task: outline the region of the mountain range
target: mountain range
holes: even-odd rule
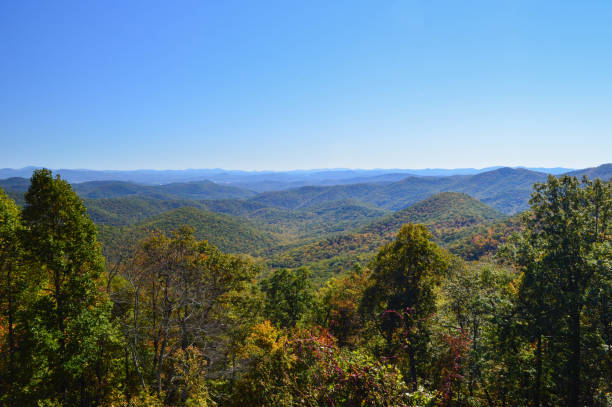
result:
[[[154,229],[168,233],[184,225],[194,227],[196,238],[208,240],[225,252],[248,254],[271,270],[281,267],[309,266],[314,280],[319,283],[359,262],[365,263],[381,245],[391,240],[402,225],[409,222],[426,224],[437,242],[455,253],[468,259],[476,259],[493,251],[518,225],[518,216],[511,216],[526,210],[534,183],[546,181],[550,174],[523,168],[500,167],[483,171],[442,176],[414,175],[404,172],[336,170],[288,173],[216,173],[218,177],[224,176],[227,183],[208,179],[152,184],[118,180],[98,180],[72,183],[72,187],[83,200],[90,216],[99,227],[99,238],[109,259],[114,260],[122,250]],[[30,180],[21,176],[0,180],[0,186],[21,205]],[[612,177],[612,163],[601,166],[568,172],[572,176],[598,177],[609,181]],[[278,190],[276,186],[297,181],[291,175],[314,184]],[[272,185],[271,190],[258,191],[267,184]]]
[[[244,171],[217,169],[155,170],[134,170],[130,171],[110,170],[64,169],[56,169],[52,171],[72,183],[77,183],[95,181],[122,181],[150,185],[199,181],[206,179],[221,184],[226,184],[253,190],[259,192],[292,188],[309,185],[326,185],[347,184],[367,182],[391,182],[400,180],[410,175],[417,176],[437,176],[470,175],[502,168],[498,166],[479,169],[473,168],[439,169],[373,169],[369,170],[355,169],[326,169],[279,171]],[[0,179],[19,177],[28,178],[34,170],[41,167],[30,166],[19,169],[0,168]],[[560,174],[573,170],[568,168],[555,167],[557,168],[527,168],[535,171],[553,174]]]
[[[344,178],[345,183],[334,185],[312,185],[282,190],[273,190],[259,193],[251,189],[205,180],[186,182],[179,182],[157,185],[148,185],[131,182],[112,180],[75,183],[73,187],[83,199],[109,199],[127,197],[146,198],[150,201],[189,200],[227,200],[236,199],[248,202],[233,203],[227,202],[223,204],[230,207],[229,211],[238,210],[242,212],[270,208],[285,210],[304,210],[329,203],[351,201],[373,206],[382,210],[398,210],[440,192],[463,192],[506,214],[513,214],[525,209],[534,183],[545,181],[549,174],[521,168],[504,167],[471,175],[427,176],[417,176],[402,174],[402,179],[394,180],[396,173],[375,175],[374,182],[362,182],[362,178],[356,178],[360,182],[348,183],[351,178]],[[24,178],[14,177],[0,180],[0,186],[19,202],[30,182]],[[575,176],[599,177],[605,180],[612,178],[612,164],[605,164],[598,167],[572,171],[567,174]],[[219,212],[229,212],[218,203],[208,203]],[[251,209],[237,208],[245,205]],[[194,206],[192,203],[181,206]]]

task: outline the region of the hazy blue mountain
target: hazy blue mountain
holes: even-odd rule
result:
[[[501,167],[490,167],[481,169],[469,168],[443,169],[375,169],[366,170],[358,169],[324,169],[281,171],[241,171],[218,169],[154,170],[115,171],[111,170],[61,169],[53,170],[71,183],[78,183],[96,181],[121,181],[149,185],[155,185],[209,180],[219,184],[224,184],[247,189],[259,192],[288,189],[311,185],[333,185],[363,183],[394,182],[408,176],[439,176],[472,175],[493,170]],[[29,178],[33,170],[37,168],[32,166],[19,169],[0,169],[0,179],[16,177]],[[565,168],[537,168],[541,172],[556,174],[569,171]]]
[[[501,168],[473,175],[459,175],[444,177],[407,177],[398,182],[386,183],[368,183],[332,186],[328,187],[314,186],[288,190],[262,193],[249,200],[263,204],[288,209],[303,209],[326,202],[344,199],[353,199],[391,210],[399,210],[441,192],[462,192],[474,197],[507,214],[511,214],[526,209],[528,200],[535,182],[542,182],[547,178],[548,174],[522,169]]]
[[[585,175],[590,179],[599,178],[606,181],[612,179],[612,164],[604,164],[597,167],[588,168],[569,172],[566,174],[573,176],[581,177]]]
[[[159,199],[192,199],[196,200],[213,199],[247,198],[256,195],[255,192],[241,188],[225,185],[221,185],[206,180],[196,182],[174,183],[159,185],[145,185],[122,181],[94,181],[72,184],[73,189],[83,198],[95,199],[102,198],[111,198],[131,196],[144,196]],[[29,179],[21,178],[11,178],[0,181],[0,186],[5,190],[22,194],[29,188]]]
[[[353,202],[383,210],[399,210],[441,192],[462,192],[474,197],[506,214],[513,214],[526,209],[534,183],[545,181],[549,174],[522,168],[504,167],[469,175],[429,176],[409,175],[404,171],[387,173],[382,170],[350,170],[340,169],[328,170],[294,171],[281,173],[211,170],[188,170],[193,174],[204,171],[223,180],[215,182],[209,180],[149,185],[123,181],[92,181],[72,184],[74,188],[82,198],[91,199],[129,197],[144,197],[165,201],[188,200],[225,200],[226,208],[220,208],[221,203],[206,204],[216,206],[212,210],[219,213],[236,214],[232,211],[245,212],[238,215],[253,219],[258,218],[267,223],[275,222],[280,227],[287,224],[282,221],[300,216],[307,218],[313,214],[311,208],[336,202]],[[9,178],[0,181],[0,186],[21,204],[29,183],[26,178]],[[596,177],[608,179],[612,178],[612,164],[605,164],[597,167],[569,172],[570,175]],[[259,186],[255,189],[266,188],[273,189],[288,184],[293,185],[303,183],[318,184],[258,193],[250,189],[238,187],[246,178]],[[113,213],[100,212],[105,208],[95,208],[101,218],[113,223],[126,221],[117,218]],[[146,213],[160,213],[148,202],[139,215],[128,219],[140,219]],[[228,199],[249,200],[245,203],[229,203]],[[283,213],[282,211],[303,211],[300,215]],[[133,173],[165,173],[162,171],[137,171]],[[141,202],[134,204],[138,207],[144,206]],[[186,172],[174,171],[174,175]],[[183,206],[201,206],[192,204]],[[547,169],[559,171],[564,169]]]

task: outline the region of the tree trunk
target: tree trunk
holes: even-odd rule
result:
[[[572,313],[570,322],[571,326],[570,349],[571,354],[569,362],[570,363],[569,370],[569,377],[570,381],[569,386],[569,407],[578,407],[579,405],[581,385],[580,380],[581,348],[580,310],[576,305]]]
[[[60,333],[59,344],[60,345],[59,352],[59,365],[57,374],[59,374],[61,384],[63,401],[64,405],[68,405],[68,392],[67,375],[64,371],[64,358],[66,357],[65,344],[65,333],[63,307],[64,307],[62,299],[60,276],[60,271],[54,271],[54,286],[55,290],[54,294],[56,302],[56,314],[58,329]]]
[[[414,348],[412,344],[410,344],[409,347],[409,352],[410,372],[413,385],[413,390],[416,391],[418,383],[417,382],[417,374],[415,362],[415,353]]]
[[[540,407],[541,403],[541,392],[542,370],[542,336],[541,332],[538,336],[536,346],[536,378],[534,400],[534,407]]]
[[[8,331],[9,353],[9,380],[11,383],[14,379],[14,352],[15,346],[14,342],[13,315],[12,287],[11,274],[11,267],[9,264],[7,274],[8,300]]]

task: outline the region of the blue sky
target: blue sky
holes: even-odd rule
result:
[[[129,169],[146,168],[167,169],[224,167],[229,169],[368,168],[482,167],[492,165],[561,166],[578,168],[612,162],[612,1],[355,1],[223,1],[6,1],[0,7],[0,168],[40,165],[56,168]]]

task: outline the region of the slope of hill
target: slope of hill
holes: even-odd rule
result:
[[[229,199],[246,198],[254,196],[255,192],[241,188],[218,184],[206,180],[194,182],[175,183],[151,186],[122,181],[95,181],[73,184],[72,187],[81,198],[97,199],[102,198],[112,198],[130,196],[143,196],[158,199],[192,199],[196,200],[213,199]],[[29,188],[29,179],[23,178],[11,178],[0,181],[0,187],[15,193],[24,193]]]
[[[136,195],[154,197],[152,198],[165,199],[171,198],[178,199],[213,199],[244,198],[254,196],[254,192],[235,187],[220,185],[210,181],[203,181],[183,183],[174,183],[162,185],[152,186],[143,185],[120,181],[94,181],[72,185],[76,192],[83,198],[107,198]]]
[[[30,180],[25,178],[15,177],[6,179],[0,180],[0,186],[6,193],[9,197],[16,201],[17,205],[22,205],[24,202],[24,194],[30,186]]]
[[[260,202],[249,200],[213,200],[201,202],[210,211],[245,217],[272,231],[282,234],[289,238],[297,239],[320,236],[325,234],[336,233],[356,228],[364,225],[371,221],[387,214],[387,210],[353,200],[332,201],[304,209],[291,209],[272,207],[267,206]]]
[[[447,248],[450,252],[463,258],[471,261],[480,259],[481,257],[495,254],[500,246],[505,243],[512,234],[519,231],[521,227],[520,221],[521,215],[520,214],[491,223],[479,224],[469,228],[462,236],[449,244]]]
[[[488,172],[474,175],[466,179],[460,184],[453,186],[452,190],[466,193],[480,200],[490,206],[507,214],[512,214],[520,212],[527,209],[529,199],[533,189],[533,184],[537,182],[545,182],[549,175],[543,173],[522,169],[501,168]]]
[[[427,225],[434,236],[440,243],[454,240],[457,233],[463,231],[468,227],[475,225],[489,222],[503,218],[503,214],[466,194],[454,192],[442,192],[417,203],[409,207],[394,213],[365,227],[362,231],[366,233],[372,233],[388,240],[393,238],[402,225],[409,223],[421,223]]]
[[[99,226],[100,238],[107,251],[117,250],[111,245],[120,245],[124,241],[121,236],[133,241],[143,238],[149,230],[158,230],[168,233],[179,228],[184,225],[194,227],[196,239],[207,240],[225,252],[234,253],[245,253],[252,254],[264,249],[281,244],[281,238],[269,232],[263,231],[250,221],[232,216],[210,212],[202,209],[191,207],[182,207],[152,217],[144,221],[129,227]]]
[[[612,164],[604,164],[597,167],[588,168],[569,172],[566,173],[567,175],[579,177],[580,178],[585,175],[590,179],[599,178],[605,181],[612,179]]]
[[[171,199],[165,200],[142,196],[128,196],[124,197],[91,199],[83,199],[89,215],[96,224],[102,225],[125,226],[131,225],[167,211],[183,207],[193,207],[206,209],[204,205],[197,201],[191,200],[175,200]]]
[[[317,278],[324,279],[329,264],[336,263],[347,267],[346,258],[361,259],[369,257],[383,244],[392,240],[401,226],[409,222],[425,224],[432,233],[436,241],[445,246],[468,236],[476,226],[491,224],[504,218],[504,215],[479,201],[463,193],[443,192],[352,232],[329,237],[316,241],[287,247],[271,257],[267,264],[271,267],[297,267],[309,264]]]

